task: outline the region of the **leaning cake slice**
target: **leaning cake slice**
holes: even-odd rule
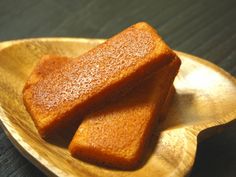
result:
[[[61,64],[54,70],[49,68],[50,72],[46,74],[41,74],[37,71],[32,72],[23,90],[23,97],[26,108],[33,119],[38,131],[42,137],[49,135],[62,125],[67,124],[76,119],[80,120],[82,116],[89,112],[89,109],[94,109],[102,103],[133,87],[157,70],[169,63],[176,57],[175,53],[170,49],[152,27],[142,21],[130,27],[119,33],[102,44],[91,50],[74,60],[64,58]],[[39,67],[44,67],[41,61]],[[55,66],[51,65],[52,69]]]

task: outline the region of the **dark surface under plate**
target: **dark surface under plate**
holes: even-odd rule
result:
[[[147,21],[155,27],[172,48],[178,50],[205,58],[223,68],[236,77],[236,0],[222,1],[218,0],[157,0],[147,1],[107,0],[92,1],[86,0],[40,0],[23,0],[19,1],[13,0],[0,0],[0,41],[34,37],[58,37],[56,36],[70,37],[107,38],[134,23],[140,21]],[[236,177],[236,123],[234,123],[221,133],[199,143],[196,158],[193,169],[189,176],[192,177],[207,176],[212,177]],[[44,175],[18,152],[8,139],[0,127],[0,177],[15,176],[43,177]]]

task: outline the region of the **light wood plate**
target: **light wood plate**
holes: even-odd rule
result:
[[[41,56],[45,54],[53,54],[69,56],[77,56],[99,44],[105,40],[93,39],[46,38],[48,39],[36,39],[13,41],[0,43],[0,110],[1,124],[9,138],[22,154],[49,176],[104,176],[113,177],[118,176],[127,177],[135,176],[140,177],[163,176],[171,176],[175,177],[187,175],[192,166],[194,161],[198,139],[203,137],[217,129],[209,129],[209,128],[228,123],[236,118],[236,80],[226,72],[214,65],[202,59],[181,52],[177,52],[182,61],[182,65],[179,73],[176,79],[175,84],[177,91],[166,120],[160,124],[159,129],[155,131],[150,147],[147,151],[150,155],[141,167],[132,171],[124,171],[104,168],[94,165],[72,158],[66,148],[47,142],[40,138],[29,115],[26,111],[22,101],[22,88],[29,74]],[[199,132],[205,132],[200,134],[204,136],[199,136]]]

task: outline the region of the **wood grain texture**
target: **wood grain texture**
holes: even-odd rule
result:
[[[21,92],[26,79],[40,57],[45,54],[53,54],[71,56],[77,56],[102,42],[104,40],[88,39],[71,39],[61,38],[55,39],[40,39],[24,40],[1,43],[0,58],[0,101],[1,105],[0,114],[2,126],[13,143],[21,152],[24,155],[49,176],[135,176],[183,176],[189,172],[193,163],[196,151],[197,143],[197,139],[200,132],[209,128],[227,123],[234,120],[236,116],[236,104],[234,99],[236,95],[236,82],[234,78],[218,67],[204,60],[181,52],[177,52],[183,62],[180,72],[177,77],[175,84],[177,92],[166,120],[159,127],[153,135],[150,147],[147,151],[147,157],[142,167],[133,171],[123,171],[108,169],[89,164],[73,158],[69,154],[66,148],[44,141],[39,137],[30,117],[23,106]],[[204,136],[199,137],[204,139]],[[217,130],[216,128],[211,130]]]

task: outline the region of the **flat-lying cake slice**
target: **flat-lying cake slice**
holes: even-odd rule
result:
[[[152,27],[142,21],[124,30],[97,47],[91,50],[74,60],[63,58],[62,64],[58,64],[55,70],[52,64],[50,71],[45,74],[41,74],[41,71],[33,71],[30,76],[23,90],[23,97],[25,106],[32,117],[37,128],[41,136],[46,136],[51,134],[57,128],[61,125],[70,122],[70,120],[79,119],[91,109],[93,109],[103,102],[120,93],[127,89],[134,87],[138,82],[173,60],[177,56],[165,43]],[[36,68],[43,68],[43,61]]]
[[[119,168],[131,168],[136,166],[139,161],[144,149],[144,145],[146,144],[155,119],[161,114],[166,114],[161,111],[167,109],[162,105],[169,105],[169,103],[164,103],[170,89],[169,98],[166,100],[169,102],[174,90],[173,91],[172,85],[181,63],[179,59],[175,58],[172,62],[144,82],[124,97],[115,102],[105,106],[101,109],[91,114],[85,118],[79,127],[70,144],[69,149],[72,155],[87,161],[100,163]]]

